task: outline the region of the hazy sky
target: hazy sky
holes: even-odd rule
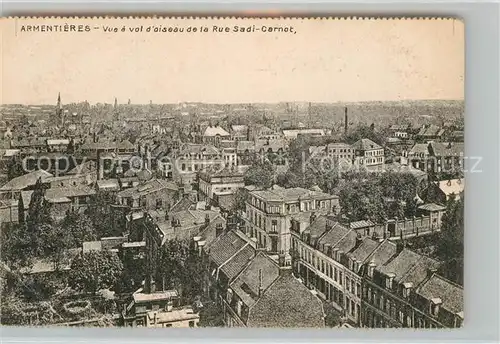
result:
[[[291,19],[287,20],[237,19],[218,20],[118,19],[18,19],[0,19],[1,81],[0,103],[54,104],[60,91],[63,103],[84,101],[112,103],[117,96],[119,103],[125,103],[130,98],[133,103],[173,103],[183,101],[231,103],[294,101],[329,102],[344,101],[376,101],[410,99],[464,99],[464,25],[457,20],[311,20]],[[125,25],[127,29],[142,25],[144,29],[149,26],[208,27],[208,33],[103,33],[102,26],[121,28]],[[293,26],[295,33],[212,33],[213,26]],[[22,32],[23,25],[66,24],[100,26],[90,32]]]

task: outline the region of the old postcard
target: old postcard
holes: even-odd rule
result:
[[[464,186],[464,137],[464,23],[456,19],[318,18],[41,18],[1,18],[0,23],[1,71],[0,118],[1,325],[177,328],[181,327],[444,328],[457,328],[463,325]],[[469,161],[472,168],[480,168],[479,162]]]

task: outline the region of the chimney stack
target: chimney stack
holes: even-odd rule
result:
[[[348,111],[347,107],[345,107],[344,116],[344,130],[346,134],[348,130]]]
[[[259,283],[258,296],[261,297],[263,293],[263,285],[262,278],[263,280],[262,275],[262,269],[259,269]]]

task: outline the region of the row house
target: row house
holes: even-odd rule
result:
[[[397,246],[396,254],[387,261],[381,264],[373,262],[368,263],[363,271],[363,309],[362,326],[369,327],[382,327],[431,328],[454,327],[461,326],[461,322],[454,322],[445,324],[439,320],[439,306],[443,299],[461,304],[456,315],[460,316],[463,311],[463,301],[460,295],[457,299],[457,294],[462,295],[463,291],[460,287],[454,293],[448,294],[448,290],[458,287],[450,282],[446,282],[447,287],[437,292],[426,294],[424,289],[424,297],[422,297],[422,287],[436,276],[436,272],[441,263],[405,248],[404,242],[399,242]],[[425,296],[429,297],[432,295],[431,300],[425,300]]]
[[[293,220],[300,223],[303,227],[309,225],[310,216],[314,213],[320,214],[337,213],[340,209],[338,196],[328,194],[318,191],[310,190],[302,188],[291,188],[287,189],[276,186],[273,187],[267,190],[260,190],[250,191],[247,198],[244,212],[245,232],[248,237],[256,238],[258,245],[269,252],[276,254],[280,252],[289,252],[291,243],[291,234],[290,229]]]
[[[239,234],[231,230],[219,236],[212,244],[203,247],[208,269],[208,284],[207,288],[212,299],[222,306],[224,322],[227,327],[304,327],[321,328],[325,326],[325,317],[322,302],[293,276],[291,266],[287,264],[283,253],[276,261],[261,250],[256,250],[252,244]]]
[[[354,229],[350,229],[337,223],[330,217],[320,216],[305,230],[293,228],[292,251],[294,273],[298,275],[307,287],[314,290],[321,297],[344,314],[344,318],[354,326],[365,327],[414,327],[421,328],[444,327],[459,327],[463,318],[462,288],[436,274],[436,269],[440,266],[439,262],[414,252],[406,248],[404,240],[395,243],[387,239],[379,239],[362,235]],[[446,308],[442,307],[446,302]]]

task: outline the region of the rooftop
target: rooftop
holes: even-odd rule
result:
[[[365,139],[367,138],[359,140],[351,146],[356,150],[365,151],[366,151],[378,149],[382,149],[382,147],[376,143],[369,139]]]
[[[442,301],[442,307],[455,314],[462,312],[464,307],[463,292],[463,288],[434,273],[434,275],[424,283],[416,292],[429,300],[439,297]]]
[[[314,191],[298,187],[299,188],[283,188],[275,185],[271,188],[266,190],[259,191],[255,191],[251,192],[251,194],[268,201],[294,202],[300,199],[323,199],[338,198],[338,196],[327,194],[322,192]]]
[[[144,303],[156,301],[170,300],[170,299],[179,297],[178,296],[178,292],[175,290],[169,290],[165,291],[149,293],[137,293],[133,294],[133,298],[135,303]]]
[[[249,311],[247,326],[252,327],[292,328],[321,328],[325,327],[324,313],[322,303],[316,295],[313,295],[309,289],[290,274],[285,274],[278,277],[264,292],[262,296]]]
[[[37,170],[32,172],[31,172],[18,177],[12,179],[1,187],[0,191],[18,191],[31,186],[34,186],[40,177],[43,183],[47,178],[54,176],[51,174],[43,170]]]

